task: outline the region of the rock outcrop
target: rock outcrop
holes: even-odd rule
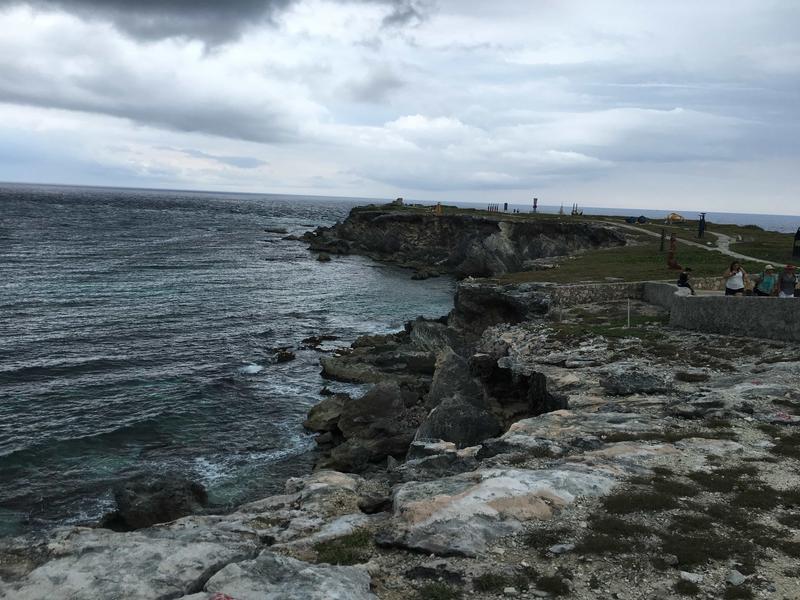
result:
[[[346,220],[332,227],[322,227],[304,236],[312,250],[334,254],[361,253],[381,260],[394,262],[428,272],[432,269],[451,272],[459,276],[489,276],[521,270],[531,261],[545,257],[562,256],[594,248],[625,244],[625,237],[613,228],[593,223],[549,219],[535,220],[517,220],[508,215],[495,217],[458,214],[437,215],[424,209],[370,206],[354,208]]]

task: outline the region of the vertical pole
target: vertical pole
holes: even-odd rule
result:
[[[631,327],[631,300],[632,299],[628,298],[627,313],[627,328],[630,329]]]
[[[660,252],[664,251],[665,242],[666,232],[664,228],[661,229],[660,248]]]

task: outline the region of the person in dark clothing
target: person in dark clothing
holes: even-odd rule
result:
[[[692,269],[688,267],[685,267],[680,274],[677,283],[678,287],[682,287],[690,289],[691,295],[696,295],[695,291],[689,281],[690,274]]]

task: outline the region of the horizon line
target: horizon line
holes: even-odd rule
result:
[[[9,181],[0,181],[0,185],[60,187],[144,191],[169,192],[256,196],[301,196],[317,198],[327,198],[345,200],[363,200],[392,202],[394,198],[382,198],[366,196],[346,196],[315,194],[300,194],[265,192],[226,191],[202,189],[143,187],[121,185],[50,183]],[[737,215],[751,215],[800,218],[800,214],[791,214],[758,212],[746,213],[706,210],[708,211],[700,211],[693,209],[629,207],[623,206],[606,206],[582,205],[578,204],[580,208],[623,210],[636,210],[678,212],[704,212],[712,214]],[[434,204],[441,201],[412,198],[407,198],[408,202],[424,202]],[[461,202],[465,204],[481,205],[484,201],[459,200],[450,200],[450,202]],[[539,204],[540,207],[556,207],[564,204]],[[528,206],[528,204],[517,202],[508,202],[509,205]],[[395,196],[406,201],[405,196]],[[495,205],[498,201],[487,200]],[[500,204],[506,202],[501,200]]]

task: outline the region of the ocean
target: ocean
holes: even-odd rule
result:
[[[407,270],[381,265],[359,256],[336,257],[329,263],[319,263],[302,242],[282,240],[285,234],[264,231],[277,228],[296,234],[343,219],[358,200],[38,186],[0,185],[0,536],[65,524],[92,522],[113,507],[112,486],[139,476],[187,476],[206,484],[212,505],[222,509],[282,490],[286,478],[310,470],[314,440],[300,426],[309,408],[319,401],[322,386],[360,394],[362,387],[325,381],[320,375],[319,352],[301,348],[303,338],[323,334],[338,337],[331,345],[348,345],[360,334],[396,331],[419,314],[436,318],[451,310],[455,281],[446,277],[413,282]],[[285,364],[274,361],[274,348],[291,347],[298,358]]]
[[[321,387],[358,394],[364,387],[326,381],[320,376],[319,352],[301,347],[303,339],[317,334],[337,337],[325,347],[350,344],[358,335],[396,331],[415,316],[438,317],[450,311],[456,282],[447,277],[413,282],[409,272],[356,256],[338,257],[320,264],[304,245],[267,228],[297,234],[344,219],[351,207],[369,201],[356,199],[0,184],[0,535],[94,521],[113,507],[112,487],[141,476],[187,476],[208,487],[211,504],[221,509],[283,490],[284,479],[311,469],[314,441],[301,425],[309,408],[319,401]],[[715,214],[709,220],[790,231],[800,226],[800,217]],[[593,209],[591,213],[660,216],[664,211]],[[284,363],[274,361],[275,348],[293,348],[297,359]],[[554,213],[559,207],[539,207]]]

